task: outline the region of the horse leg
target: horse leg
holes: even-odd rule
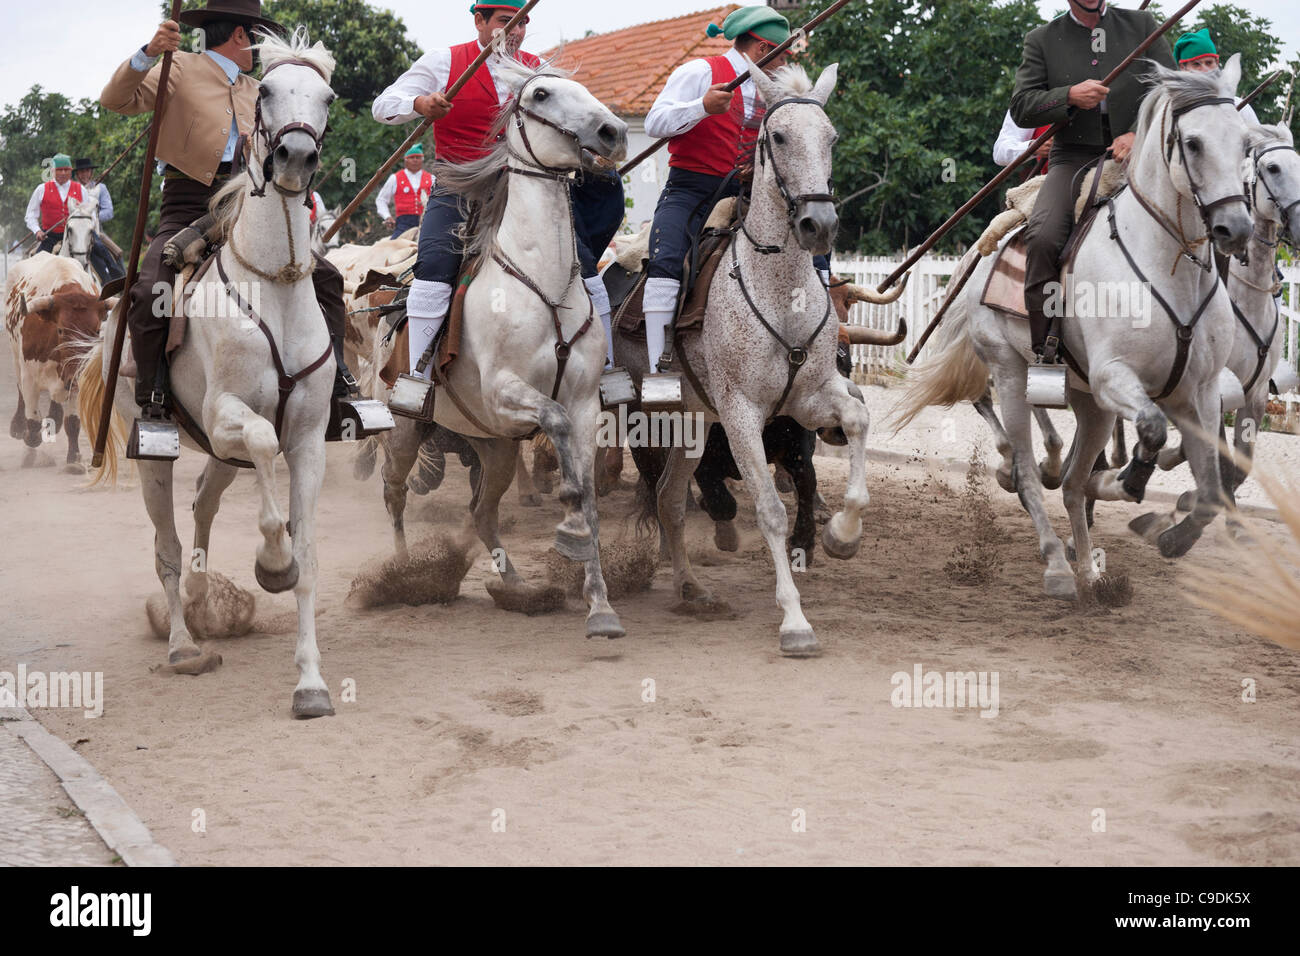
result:
[[[1101,575],[1094,557],[1087,511],[1089,488],[1098,456],[1104,457],[1104,451],[1113,431],[1113,416],[1098,405],[1088,393],[1072,389],[1070,402],[1076,418],[1076,432],[1063,485],[1063,500],[1071,522],[1074,546],[1079,572],[1087,584],[1093,584]]]
[[[988,424],[993,433],[996,448],[1002,460],[995,473],[997,482],[1004,491],[1015,493],[1016,488],[1013,477],[1013,454],[1012,443],[1006,432],[993,407],[990,389],[986,389],[984,395],[978,400],[972,403],[975,409]]]
[[[520,459],[519,444],[511,440],[473,438],[470,442],[477,454],[482,471],[480,480],[475,487],[471,504],[472,519],[478,536],[489,552],[494,566],[503,582],[511,586],[523,586],[525,582],[512,563],[499,537],[499,502],[516,478],[516,464]]]
[[[771,553],[777,577],[776,599],[784,614],[779,631],[781,652],[791,656],[806,656],[819,651],[819,643],[801,608],[799,594],[794,582],[786,549],[787,513],[768,468],[762,437],[762,413],[752,406],[735,399],[719,403],[719,413],[730,442],[732,453],[743,479],[755,500],[758,524]],[[865,427],[858,433],[859,423],[843,423],[853,445],[855,438],[862,439],[857,445],[865,446]],[[861,533],[861,524],[854,512],[850,512],[850,521],[857,521],[857,533]],[[841,513],[827,525],[828,530],[845,513]],[[865,419],[865,407],[854,401]],[[846,492],[846,502],[852,495]],[[856,550],[856,539],[851,546]]]
[[[1017,354],[1009,349],[991,363],[998,393],[1001,398],[1002,419],[1013,447],[1013,462],[1012,477],[1023,508],[1030,516],[1037,534],[1040,554],[1047,563],[1044,579],[1045,594],[1061,600],[1074,600],[1077,594],[1073,571],[1066,557],[1064,546],[1053,529],[1045,508],[1040,472],[1035,460],[1030,410],[1024,399],[1028,369]]]
[[[1160,534],[1157,542],[1161,553],[1166,558],[1180,557],[1188,552],[1224,506],[1224,496],[1220,470],[1220,455],[1217,442],[1214,437],[1216,421],[1221,421],[1220,400],[1217,390],[1207,389],[1194,397],[1191,411],[1193,419],[1179,422],[1188,462],[1196,481],[1196,502],[1190,513],[1177,524]]]
[[[66,460],[67,470],[74,472],[79,472],[83,470],[81,466],[82,458],[79,449],[80,420],[78,416],[70,414],[65,421],[65,428],[68,444],[68,448]],[[75,403],[71,407],[76,408]]]
[[[663,467],[656,489],[657,509],[662,534],[666,539],[673,566],[673,587],[676,598],[682,602],[705,604],[712,603],[712,596],[696,577],[690,563],[685,544],[685,524],[686,504],[693,469],[686,459],[684,446],[675,445],[667,449]]]
[[[596,425],[600,410],[598,401],[574,407],[572,412],[574,421],[578,423],[588,422],[589,427],[579,428],[571,444],[574,467],[581,480],[581,507],[592,536],[592,554],[584,563],[584,582],[583,595],[589,608],[586,624],[587,638],[603,636],[612,639],[625,636],[626,632],[609,601],[600,561],[599,544],[599,519],[596,504],[597,500],[595,467],[598,454]]]
[[[592,479],[594,466],[593,454],[596,431],[595,414],[571,417],[563,406],[521,382],[506,385],[502,390],[505,400],[522,408],[534,408],[539,426],[551,440],[559,466],[560,480],[557,496],[565,509],[565,516],[556,529],[556,551],[571,560],[585,562],[592,559],[596,547],[592,530],[583,505],[584,479]],[[591,425],[575,433],[574,421]],[[589,445],[592,451],[579,457],[577,449]]]
[[[1111,460],[1112,466],[1117,469],[1122,468],[1128,463],[1128,456],[1125,429],[1125,420],[1121,417],[1117,417],[1115,422],[1113,436],[1113,446]]]
[[[257,549],[254,571],[259,585],[270,593],[279,593],[294,588],[301,570],[296,562],[282,512],[275,498],[274,463],[279,450],[279,441],[272,424],[231,393],[225,393],[217,400],[210,438],[213,451],[220,458],[237,457],[242,451],[253,464],[261,501],[258,523],[263,539]]]
[[[738,551],[739,541],[734,521],[737,511],[737,502],[726,484],[725,479],[735,466],[725,435],[721,428],[715,429],[711,427],[703,453],[694,471],[694,479],[700,489],[702,509],[714,523],[714,544],[720,551],[733,552]]]
[[[209,543],[211,527],[219,508],[221,496],[234,480],[238,473],[239,468],[210,457],[196,483],[196,493],[192,508],[194,521],[194,537],[189,566],[191,572],[185,577],[184,588],[187,598],[192,602],[201,602],[206,599],[209,579],[207,575],[210,559]]]
[[[61,430],[64,420],[64,410],[61,403],[52,398],[49,404],[48,419],[53,423],[53,431],[55,435]]]
[[[19,440],[24,438],[26,430],[25,400],[20,386],[18,387],[17,406],[11,421],[9,430],[11,438]],[[21,375],[21,366],[18,373]]]
[[[1040,479],[1045,489],[1052,490],[1060,487],[1062,465],[1061,454],[1063,443],[1051,420],[1046,409],[1034,405],[1031,411],[1039,426],[1046,450],[1046,457],[1039,463]]]
[[[524,460],[522,443],[515,442],[515,471],[514,478],[520,505],[524,507],[540,507],[541,499]]]
[[[823,528],[822,537],[823,549],[829,558],[847,559],[855,555],[859,547],[862,531],[861,517],[870,501],[866,483],[866,463],[867,441],[870,418],[866,404],[848,391],[848,380],[837,375],[817,398],[830,407],[846,435],[850,454],[850,463],[848,479],[846,484],[843,510],[833,515]]]
[[[316,637],[315,606],[318,571],[315,542],[316,510],[325,471],[325,449],[320,441],[298,440],[289,442],[285,453],[290,479],[290,527],[292,531],[293,562],[297,569],[294,591],[298,610],[298,633],[294,660],[299,670],[299,679],[292,696],[292,713],[295,718],[302,719],[334,715],[327,685],[320,672],[320,657]]]
[[[1091,388],[1096,404],[1114,415],[1134,421],[1138,436],[1134,456],[1124,470],[1108,481],[1099,478],[1089,482],[1093,497],[1105,500],[1121,499],[1142,502],[1146,485],[1156,466],[1158,454],[1165,445],[1167,437],[1167,418],[1147,395],[1137,375],[1130,368],[1114,360],[1091,374]],[[1117,490],[1108,484],[1117,484]]]
[[[404,511],[407,499],[407,478],[414,467],[422,446],[426,431],[419,423],[405,417],[395,416],[395,428],[383,434],[380,439],[386,456],[381,470],[384,502],[392,523],[395,553],[404,558],[408,553],[404,524]]]
[[[142,493],[147,511],[155,529],[155,558],[156,572],[167,598],[170,626],[168,644],[168,663],[173,664],[199,656],[200,652],[185,623],[180,588],[182,562],[181,545],[176,531],[173,496],[173,473],[172,462],[148,461],[138,461]]]
[[[815,555],[817,478],[812,456],[815,445],[815,433],[792,422],[787,442],[780,453],[787,471],[793,478],[797,494],[797,510],[793,529],[788,545],[793,560],[801,560],[804,570],[812,566]]]

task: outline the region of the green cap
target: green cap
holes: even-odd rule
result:
[[[492,0],[492,2],[476,3],[471,4],[470,12],[475,13],[481,10],[489,10],[493,8],[505,8],[514,10],[518,10],[525,6],[526,0]]]
[[[417,144],[411,148],[403,155],[405,156],[418,155],[423,156],[424,153],[422,144]]]
[[[777,46],[789,38],[790,32],[789,22],[783,15],[767,6],[747,6],[735,11],[725,19],[721,27],[713,23],[708,24],[706,32],[709,37],[724,35],[726,39],[733,40],[740,35],[751,34]]]
[[[71,158],[65,154],[60,153],[53,156],[53,168],[71,168],[73,164]]]
[[[1208,28],[1203,28],[1197,31],[1186,33],[1179,37],[1174,46],[1175,59],[1179,64],[1209,56],[1218,56],[1216,47],[1210,36]]]

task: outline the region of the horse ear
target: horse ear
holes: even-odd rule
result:
[[[1234,53],[1228,60],[1227,64],[1222,69],[1221,82],[1228,95],[1235,96],[1241,77],[1241,62],[1239,53]]]
[[[749,74],[765,103],[769,105],[776,102],[782,98],[781,90],[767,75],[764,71],[757,67],[747,55],[743,58],[749,69]]]
[[[811,94],[812,98],[819,100],[824,108],[837,83],[838,69],[838,63],[833,63],[826,67],[820,75]]]

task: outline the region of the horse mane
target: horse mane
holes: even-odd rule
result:
[[[1133,156],[1140,155],[1147,136],[1155,130],[1158,136],[1159,118],[1166,104],[1177,110],[1208,97],[1235,97],[1235,88],[1230,87],[1221,71],[1201,72],[1171,70],[1150,60],[1151,71],[1138,78],[1154,87],[1142,102],[1134,132],[1135,136],[1132,151]]]
[[[301,60],[310,64],[319,70],[328,84],[336,65],[335,59],[321,41],[311,45],[306,26],[300,25],[293,32],[287,41],[269,32],[256,31],[260,41],[251,48],[259,54],[263,67],[263,74],[278,63],[287,60]]]
[[[488,140],[492,145],[487,154],[479,159],[459,164],[436,160],[432,167],[437,187],[456,193],[465,201],[478,206],[472,234],[468,220],[456,231],[467,259],[491,255],[498,250],[497,236],[508,201],[510,178],[505,171],[510,155],[509,143],[503,132],[514,115],[512,109],[504,108],[499,113],[488,134]],[[568,78],[573,74],[554,65],[554,60],[543,62],[536,70],[512,58],[495,64],[499,77],[512,91],[518,91],[530,78],[542,76]]]
[[[224,242],[228,240],[236,222],[242,211],[246,195],[245,188],[250,182],[249,172],[246,170],[238,175],[232,176],[228,182],[219,189],[209,202],[208,207],[214,223],[219,241]]]
[[[776,70],[770,77],[771,81],[781,88],[788,96],[797,97],[809,96],[816,86],[808,76],[804,67],[796,64],[788,64]]]

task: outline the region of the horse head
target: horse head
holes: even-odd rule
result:
[[[814,85],[800,66],[785,66],[770,77],[748,60],[751,77],[767,106],[756,147],[755,195],[764,190],[785,207],[789,226],[801,248],[816,255],[831,252],[839,221],[831,193],[832,148],[838,136],[824,109],[837,82],[837,63],[825,68]]]
[[[328,120],[330,105],[337,97],[329,86],[336,60],[320,42],[310,46],[305,29],[299,26],[287,43],[267,34],[254,48],[259,51],[264,67],[256,106],[254,128],[251,140],[251,168],[261,172],[261,191],[270,183],[283,195],[296,196],[307,193],[309,203],[311,183],[319,168],[320,152]]]
[[[513,102],[503,113],[505,135],[512,155],[527,164],[551,170],[577,169],[583,164],[583,149],[607,161],[619,162],[627,155],[628,127],[583,86],[556,69],[546,66],[534,70],[514,60],[505,61],[499,72],[513,93]]]
[[[1243,251],[1254,224],[1243,188],[1243,167],[1251,145],[1251,132],[1235,106],[1234,96],[1241,74],[1239,55],[1234,54],[1223,69],[1205,73],[1172,71],[1156,64],[1149,77],[1156,85],[1141,108],[1130,165],[1130,181],[1139,182],[1153,175],[1148,167],[1160,162],[1165,176],[1180,198],[1198,210],[1208,238],[1219,252],[1226,255]]]
[[[100,185],[96,185],[83,190],[83,199],[70,207],[64,229],[64,234],[59,256],[75,258],[88,272],[91,268],[89,256],[95,236],[99,229],[99,193]]]
[[[1257,217],[1281,227],[1295,243],[1300,237],[1300,155],[1296,152],[1291,131],[1283,123],[1275,126],[1261,126],[1255,131],[1258,135],[1252,154],[1251,176],[1249,180],[1250,193]]]

